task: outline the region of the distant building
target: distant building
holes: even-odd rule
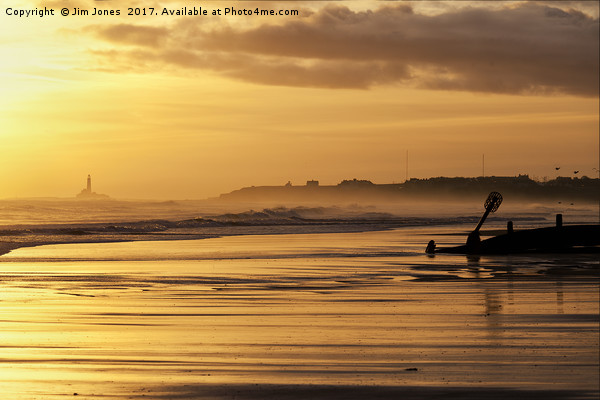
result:
[[[80,199],[107,199],[110,197],[108,196],[103,194],[99,194],[92,191],[91,177],[92,176],[88,174],[86,188],[82,189],[81,191],[76,197]]]
[[[370,186],[374,186],[374,184],[369,180],[359,180],[355,178],[351,180],[344,180],[337,185],[340,186],[361,187]]]
[[[306,186],[309,187],[318,187],[319,185],[319,181],[315,180],[310,180],[306,182]]]

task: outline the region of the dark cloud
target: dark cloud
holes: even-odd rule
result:
[[[111,42],[140,45],[147,56],[145,62],[195,69],[208,69],[227,76],[263,84],[341,88],[367,88],[375,85],[398,84],[434,89],[520,94],[539,94],[562,93],[583,96],[597,96],[599,68],[598,58],[599,38],[598,19],[579,11],[534,4],[522,4],[493,9],[483,8],[465,8],[436,15],[417,14],[404,3],[367,11],[354,11],[342,5],[330,5],[305,17],[292,18],[278,25],[265,24],[241,30],[233,26],[207,29],[186,18],[167,30],[123,25],[93,29],[99,36]]]

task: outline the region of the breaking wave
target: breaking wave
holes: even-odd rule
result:
[[[258,211],[252,210],[236,213],[228,213],[176,220],[162,219],[152,219],[127,222],[104,222],[64,223],[4,226],[0,228],[0,254],[4,253],[18,247],[46,244],[159,240],[198,239],[235,235],[354,232],[384,230],[404,227],[473,224],[479,220],[477,216],[439,217],[400,216],[385,212],[379,212],[361,209],[350,209],[334,207],[275,207]],[[530,216],[512,220],[530,221],[543,219]]]

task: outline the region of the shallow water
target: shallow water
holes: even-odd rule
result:
[[[281,397],[272,385],[288,388],[287,397],[331,397],[330,389],[359,398],[365,395],[356,387],[389,390],[399,387],[420,390],[447,388],[472,388],[554,393],[554,398],[597,397],[599,364],[598,263],[594,255],[564,256],[504,256],[469,258],[460,255],[428,256],[422,253],[429,238],[448,245],[460,243],[464,238],[446,234],[457,227],[427,227],[376,232],[243,236],[183,241],[75,244],[20,248],[0,257],[0,394],[9,399],[53,399],[78,394],[78,398],[242,398]],[[297,388],[308,384],[324,389],[309,394]]]

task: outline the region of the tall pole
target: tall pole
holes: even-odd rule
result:
[[[482,177],[485,177],[485,154],[483,154],[482,157]]]
[[[405,177],[405,181],[408,181],[408,149],[406,152],[406,167],[405,171],[406,175]]]

